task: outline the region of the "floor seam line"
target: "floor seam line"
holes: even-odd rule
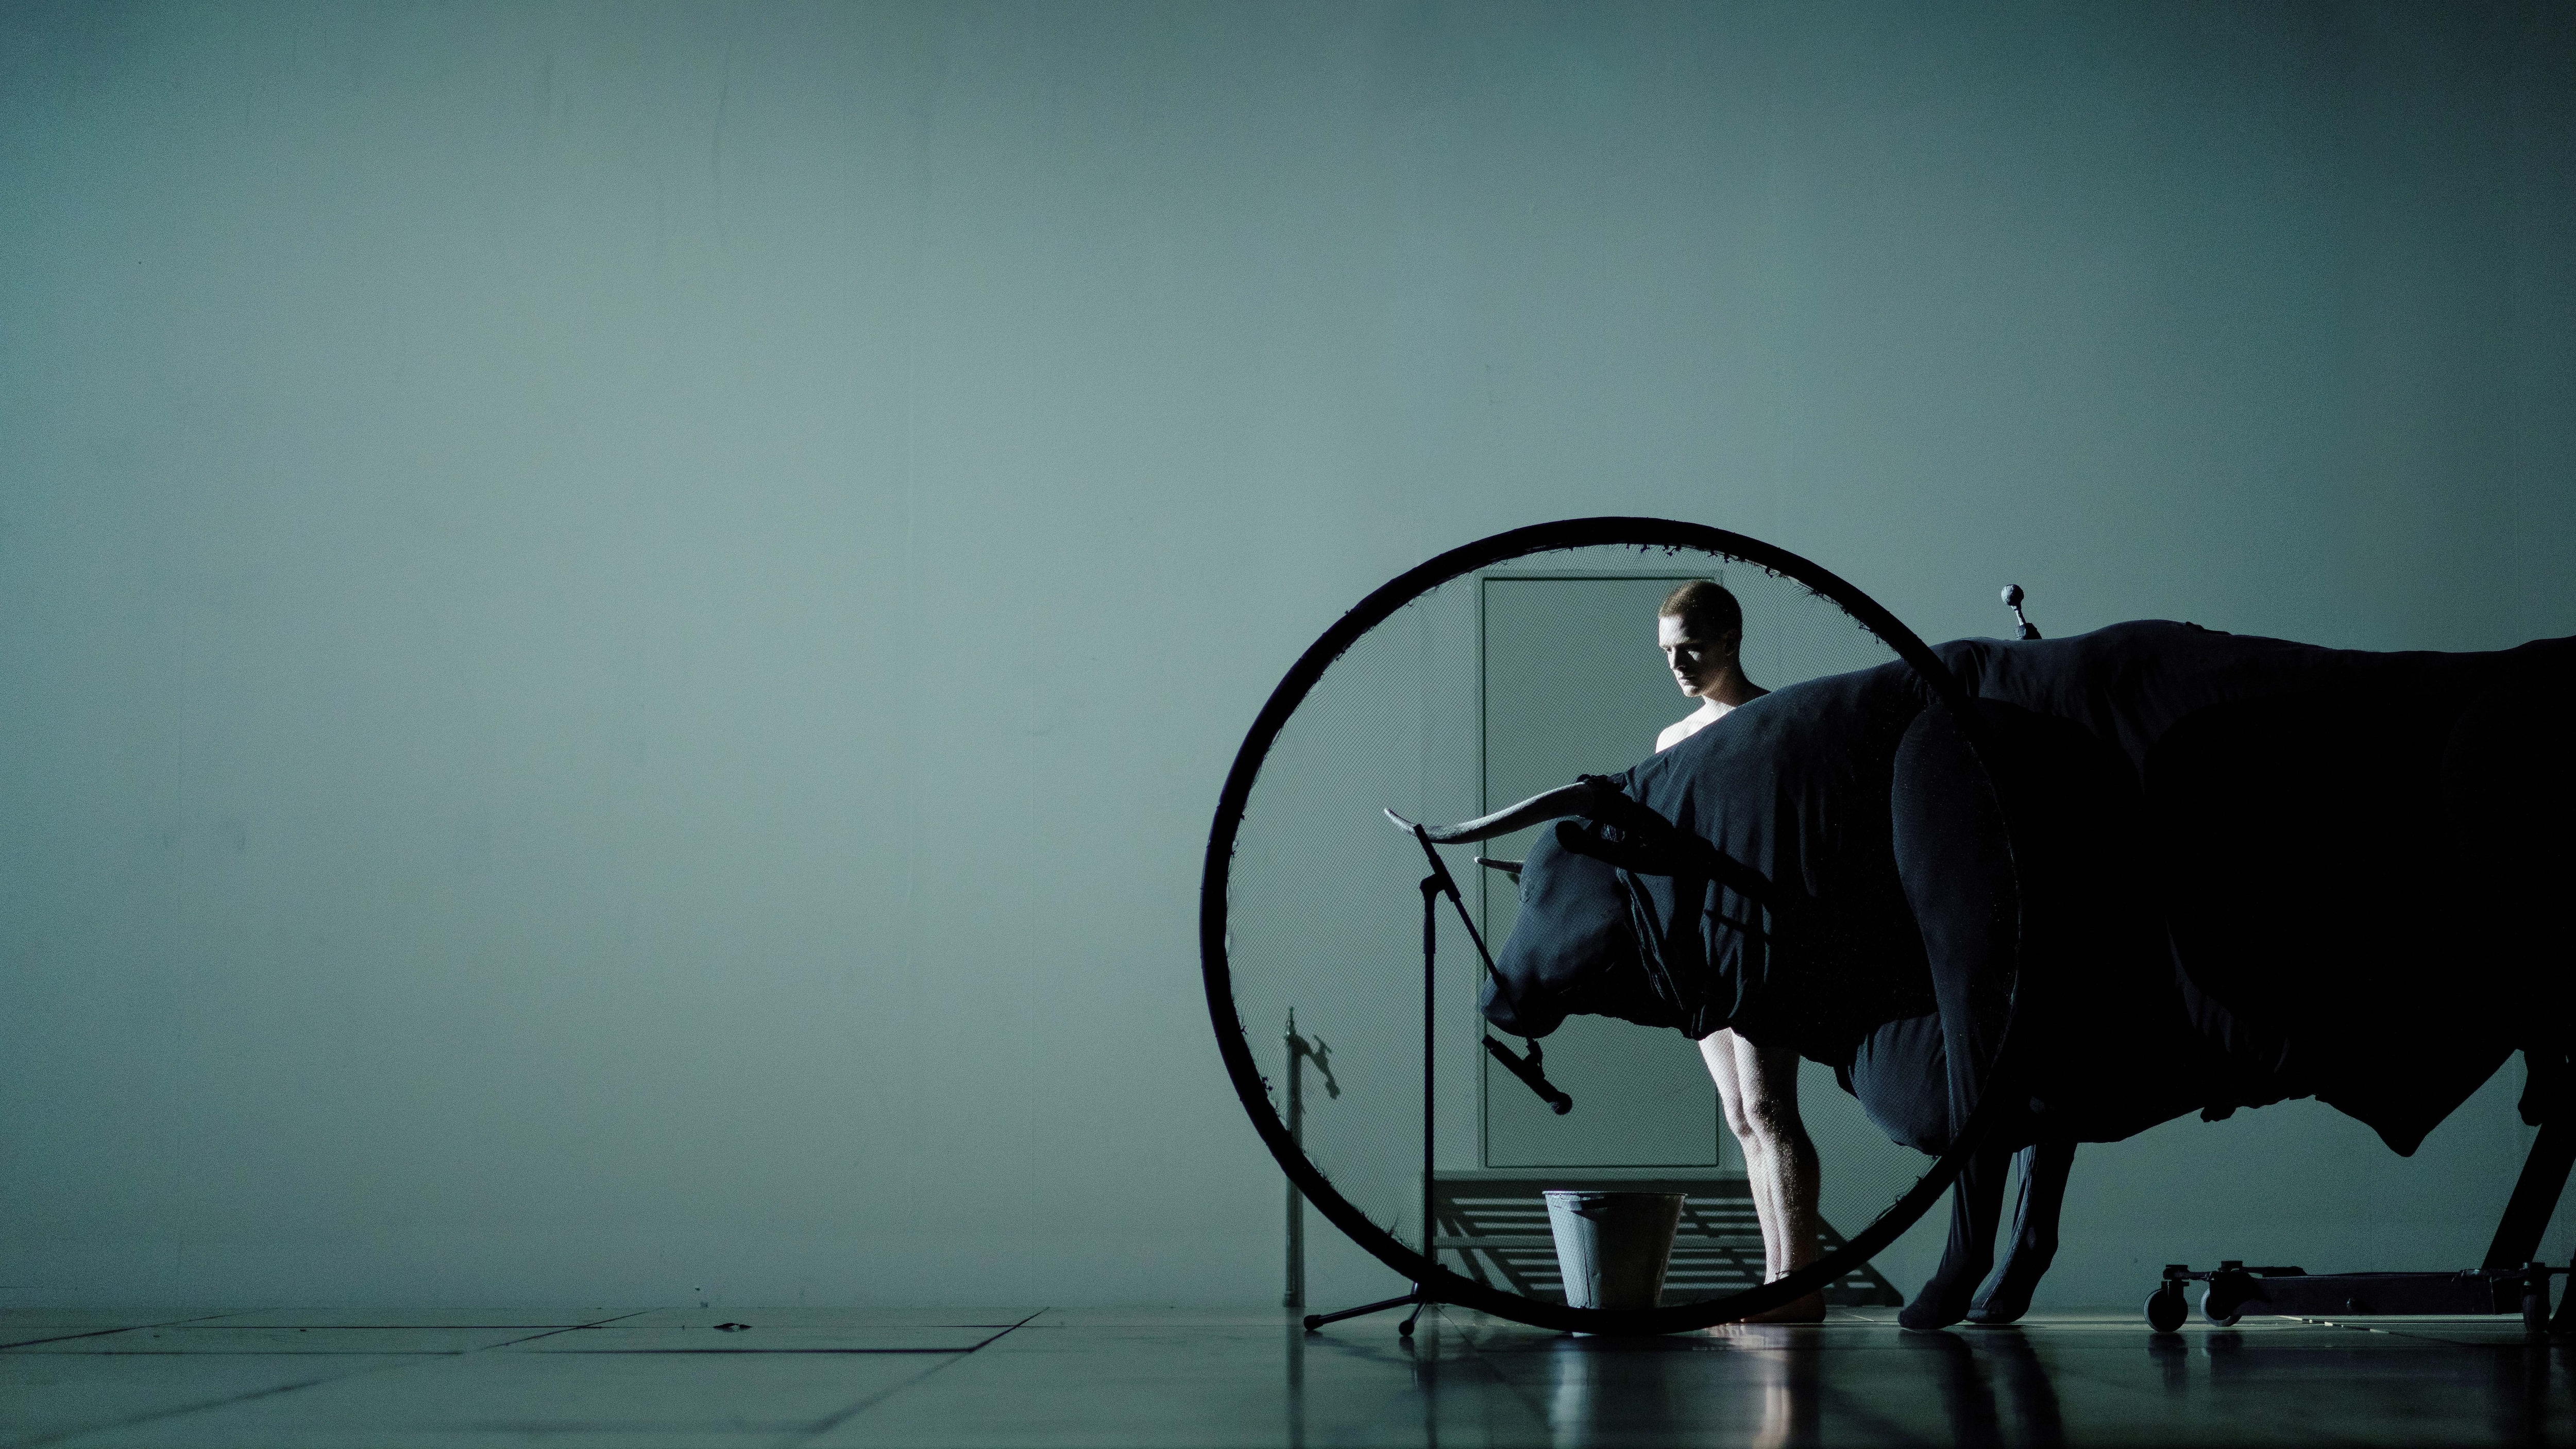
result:
[[[169,1410],[156,1411],[102,1424],[90,1425],[20,1442],[16,1449],[33,1449],[85,1436],[112,1432],[162,1420],[277,1396],[357,1376],[353,1374],[343,1374],[290,1383]]]
[[[478,1353],[534,1341],[568,1332],[575,1332],[600,1327],[655,1311],[651,1309],[643,1309],[597,1321],[551,1327],[541,1332],[495,1344],[482,1345],[465,1352]]]
[[[420,1358],[461,1357],[476,1350],[454,1349],[362,1349],[332,1350],[263,1349],[199,1349],[66,1351],[56,1355],[30,1357],[174,1357],[217,1358],[229,1357]]]
[[[810,1442],[854,1418],[970,1357],[972,1350],[956,1353],[946,1361],[935,1365],[900,1383],[863,1397],[859,1401],[796,1432],[781,1442],[782,1448]]]
[[[13,1449],[29,1449],[227,1407],[366,1376],[420,1367],[425,1363],[461,1359],[502,1345],[481,1345],[470,1349],[404,1352],[362,1355],[384,1360],[346,1372],[330,1374],[214,1400],[157,1411],[105,1423],[82,1426],[46,1436],[18,1442]],[[322,1357],[361,1356],[356,1354],[211,1354],[200,1351],[183,1356]],[[644,1309],[598,1321],[604,1324],[654,1311]],[[218,1314],[199,1319],[177,1320],[173,1323],[203,1322],[241,1314]],[[80,1356],[158,1357],[171,1355],[113,1353]],[[552,1330],[558,1332],[595,1325],[584,1324]],[[127,1332],[135,1329],[119,1329],[106,1332]],[[136,1325],[140,1328],[172,1325]]]
[[[559,1351],[560,1356],[697,1356],[702,1355],[725,1356],[756,1355],[785,1356],[808,1355],[872,1356],[952,1354],[962,1356],[974,1353],[977,1347],[874,1348],[622,1348]]]
[[[979,1351],[1020,1328],[1051,1309],[1042,1308],[1033,1312],[1017,1322],[1003,1327],[964,1352],[971,1354]]]
[[[168,1321],[160,1323],[134,1324],[112,1328],[86,1331],[81,1333],[57,1335],[0,1345],[0,1352],[58,1342],[73,1341],[83,1338],[96,1337],[197,1323],[234,1315],[230,1314],[210,1314],[202,1317]]]
[[[1052,1307],[1042,1307],[971,1348],[954,1354],[951,1358],[897,1384],[869,1395],[781,1441],[782,1447],[805,1443],[830,1432],[842,1424],[967,1359],[982,1348],[1050,1311]]]

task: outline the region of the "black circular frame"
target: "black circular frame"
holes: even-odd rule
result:
[[[1825,1287],[1875,1255],[1928,1211],[1990,1130],[2005,1094],[1995,1089],[2011,1059],[2020,1001],[2019,978],[1990,1084],[1950,1148],[1899,1198],[1839,1248],[1777,1280],[1725,1297],[1642,1310],[1580,1309],[1503,1291],[1455,1272],[1399,1240],[1350,1203],[1294,1143],[1271,1102],[1234,1004],[1226,939],[1231,860],[1247,802],[1261,765],[1286,722],[1331,665],[1364,634],[1416,598],[1462,575],[1530,554],[1585,547],[1616,546],[1723,554],[1791,579],[1840,607],[1888,644],[1927,684],[1985,766],[1991,790],[1998,756],[1967,696],[1943,663],[1913,632],[1859,589],[1800,556],[1746,536],[1702,525],[1652,518],[1594,516],[1510,530],[1438,555],[1378,588],[1331,626],[1294,664],[1257,715],[1225,781],[1207,845],[1200,898],[1200,947],[1207,1000],[1220,1051],[1237,1095],[1265,1144],[1303,1196],[1348,1237],[1417,1286],[1428,1300],[1481,1310],[1535,1326],[1600,1334],[1649,1334],[1690,1330],[1743,1319]],[[2010,841],[2009,803],[1997,791]]]

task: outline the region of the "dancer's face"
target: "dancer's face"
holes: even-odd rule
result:
[[[1699,697],[1717,682],[1734,659],[1737,635],[1733,632],[1713,637],[1702,637],[1686,620],[1674,616],[1658,617],[1658,642],[1680,691],[1687,697]]]

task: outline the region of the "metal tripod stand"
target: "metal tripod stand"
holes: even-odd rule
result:
[[[1421,1250],[1426,1272],[1405,1295],[1327,1314],[1306,1315],[1302,1323],[1310,1333],[1329,1323],[1409,1304],[1414,1309],[1399,1326],[1398,1333],[1409,1340],[1423,1311],[1436,1303],[1430,1292],[1429,1275],[1438,1269],[1434,1166],[1435,1110],[1437,901],[1445,895],[1456,911],[1487,972],[1498,985],[1504,985],[1454,879],[1421,825],[1406,822],[1428,861],[1428,873],[1418,882],[1422,901],[1423,1021],[1423,1104],[1421,1158]],[[1525,1059],[1487,1035],[1483,1046],[1561,1114],[1570,1109],[1571,1099],[1548,1083],[1543,1074],[1541,1052],[1533,1039]]]
[[[1437,902],[1443,892],[1456,899],[1458,888],[1418,825],[1414,830],[1431,862],[1433,870],[1418,883],[1423,905],[1423,1117],[1421,1149],[1421,1249],[1426,1265],[1436,1267],[1433,1161],[1434,1150]],[[1325,1314],[1305,1315],[1303,1327],[1311,1333],[1330,1323],[1410,1304],[1414,1309],[1398,1327],[1399,1336],[1410,1339],[1423,1312],[1436,1302],[1429,1294],[1427,1273],[1405,1295]]]

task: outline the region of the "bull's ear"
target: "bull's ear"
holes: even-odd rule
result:
[[[1523,862],[1500,860],[1479,856],[1474,858],[1476,864],[1505,873],[1516,878],[1520,875]]]

